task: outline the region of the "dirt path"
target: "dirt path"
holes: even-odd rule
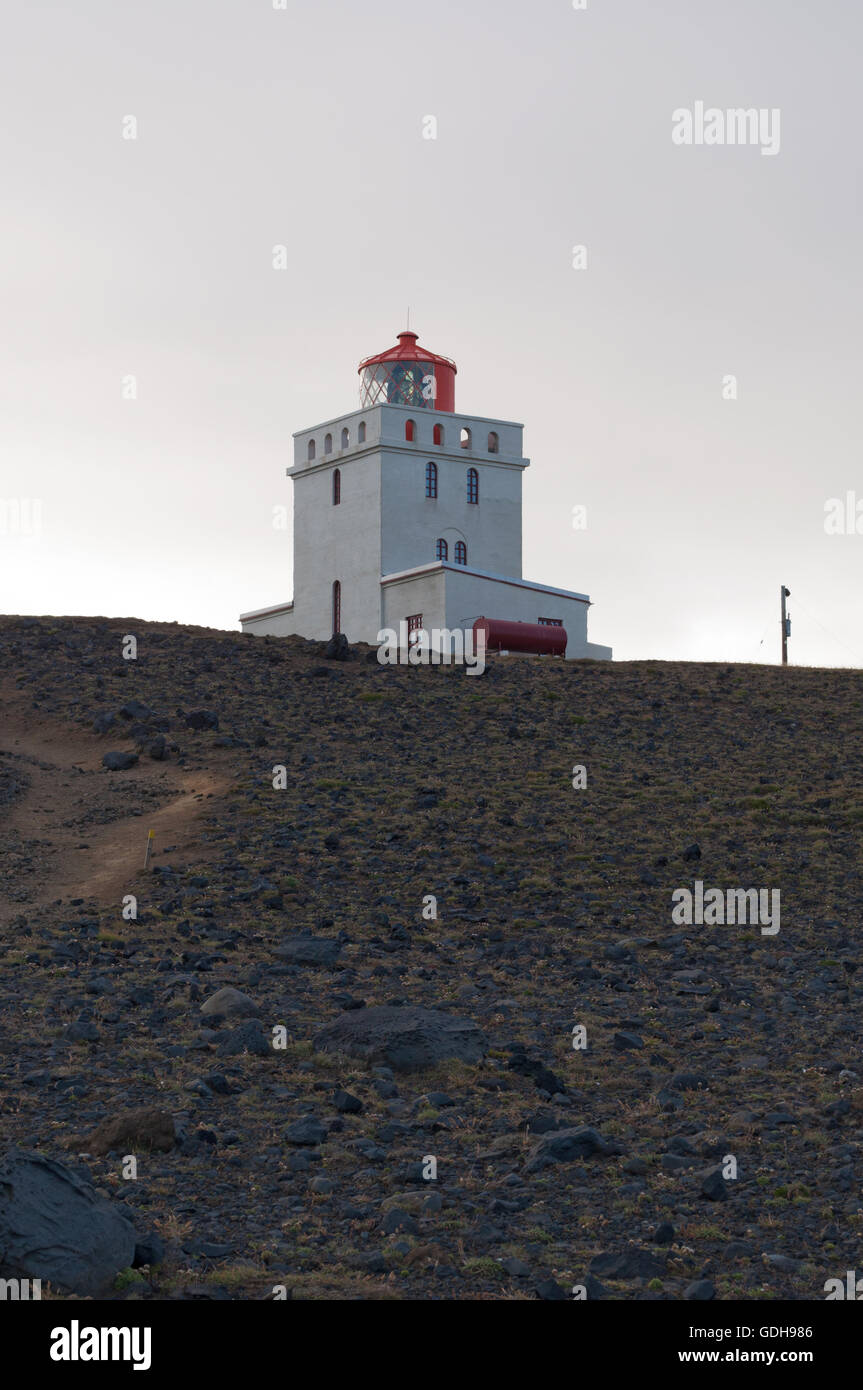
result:
[[[0,767],[26,775],[30,785],[6,807],[0,807],[0,850],[2,854],[2,889],[0,893],[0,923],[40,904],[80,898],[119,903],[142,873],[148,830],[155,831],[150,862],[182,865],[189,851],[206,860],[209,847],[200,843],[200,822],[214,799],[222,795],[234,780],[228,751],[208,750],[208,769],[190,769],[144,757],[130,771],[109,773],[100,764],[108,748],[132,748],[127,739],[102,740],[75,725],[39,720],[38,712],[21,710],[8,698],[4,700],[0,738]]]

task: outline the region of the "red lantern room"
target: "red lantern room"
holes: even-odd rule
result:
[[[361,407],[388,404],[408,406],[417,409],[427,408],[452,413],[454,409],[454,387],[457,368],[454,362],[420,347],[417,334],[409,330],[398,333],[398,344],[384,352],[365,359],[359,365]]]

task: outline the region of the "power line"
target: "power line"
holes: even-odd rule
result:
[[[759,641],[755,649],[755,654],[758,655],[762,646],[763,646],[766,635],[773,622],[772,611],[772,604],[771,607],[771,615],[767,620],[764,627],[761,639]]]
[[[855,657],[856,661],[860,664],[863,664],[863,658],[860,653],[851,647],[834,633],[827,629],[807,606],[800,601],[798,596],[796,601],[810,618],[824,633],[842,646]]]

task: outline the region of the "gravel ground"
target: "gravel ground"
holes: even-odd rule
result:
[[[221,1298],[435,1298],[617,1298],[822,1299],[824,1281],[861,1267],[863,1084],[860,964],[863,684],[860,672],[686,663],[594,663],[493,659],[480,679],[456,669],[381,668],[364,647],[343,662],[323,660],[321,644],[114,619],[0,619],[3,715],[29,728],[70,729],[90,758],[42,827],[21,831],[33,769],[0,737],[0,838],[5,924],[0,930],[0,1129],[2,1143],[80,1166],[155,1239],[150,1259],[117,1274],[114,1297]],[[143,820],[172,793],[166,778],[219,775],[221,791],[202,797],[178,847],[158,840],[148,867],[127,875],[138,918],[124,920],[120,893],[53,892],[51,848],[59,826],[85,828],[97,857],[103,833],[141,847]],[[699,880],[708,888],[780,890],[781,926],[675,922],[672,895]],[[373,1008],[386,1009],[368,1047],[343,1041]],[[128,771],[101,767],[109,750],[140,755]],[[137,635],[138,660],[121,660],[121,636]],[[228,1013],[201,1007],[227,987]],[[137,1178],[122,1177],[125,1154],[137,1157]],[[156,1143],[169,1115],[175,1140]]]

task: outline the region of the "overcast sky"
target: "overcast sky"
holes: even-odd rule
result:
[[[860,89],[863,7],[855,0],[592,0],[580,11],[568,0],[443,0],[412,6],[368,0],[189,0],[48,0],[8,6],[0,65],[3,235],[0,355],[0,611],[15,613],[107,614],[236,628],[238,614],[291,597],[291,534],[273,527],[273,507],[290,501],[291,433],[358,406],[358,359],[392,345],[408,305],[422,344],[457,360],[456,410],[525,422],[524,573],[528,578],[591,594],[590,640],[613,646],[616,658],[778,660],[780,583],[791,588],[791,660],[807,665],[863,665],[863,468],[860,445],[861,304]],[[673,143],[673,112],[705,108],[780,111],[779,146]],[[824,504],[852,492],[861,503],[861,534],[826,534]],[[574,506],[587,507],[587,529],[572,529]],[[287,247],[287,270],[272,268],[276,245]],[[436,117],[437,139],[423,139],[424,117]],[[584,245],[587,268],[573,268],[573,247]]]

